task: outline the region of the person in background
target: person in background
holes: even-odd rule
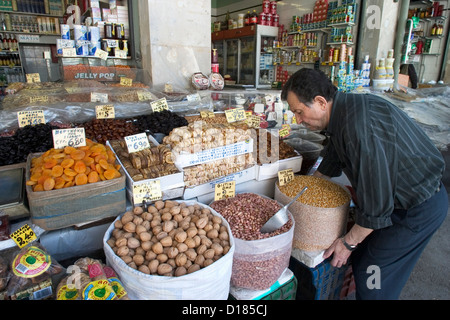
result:
[[[418,259],[432,236],[445,219],[448,209],[448,195],[441,181],[446,166],[442,155],[429,138],[408,115],[393,104],[377,95],[339,92],[322,71],[304,68],[299,70],[289,78],[282,90],[281,98],[289,104],[290,109],[295,115],[298,124],[304,124],[309,130],[324,130],[329,138],[322,161],[313,175],[326,178],[337,177],[344,172],[355,192],[355,223],[344,236],[336,240],[324,253],[324,259],[331,257],[331,264],[337,268],[351,262],[355,279],[356,299],[398,299]]]

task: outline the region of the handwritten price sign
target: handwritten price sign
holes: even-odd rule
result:
[[[243,108],[238,108],[234,109],[230,109],[225,111],[225,113],[228,123],[231,123],[239,121],[245,121],[247,117],[246,118],[246,114]]]
[[[215,187],[215,201],[234,197],[235,195],[235,191],[236,183],[235,181],[231,181],[229,182],[225,182],[216,184]]]
[[[280,186],[283,186],[291,182],[294,178],[294,174],[292,169],[286,169],[288,170],[283,170],[278,172],[278,177]]]
[[[21,128],[30,125],[45,124],[45,120],[44,111],[40,110],[35,110],[37,111],[21,111],[17,112],[18,118],[19,127]]]
[[[140,134],[135,135],[131,136],[128,136],[124,138],[127,145],[128,151],[130,153],[132,153],[140,151],[150,147],[149,141],[147,136],[145,132]]]
[[[29,225],[26,224],[20,228],[10,235],[10,238],[20,247],[18,248],[22,248],[25,246],[29,243],[37,239],[37,237],[33,230],[31,229]]]
[[[26,74],[27,83],[39,83],[41,82],[39,73],[34,73],[30,74]]]
[[[168,104],[166,98],[161,98],[163,99],[160,99],[151,103],[151,107],[154,113],[155,112],[160,112],[165,110],[169,110]]]
[[[133,185],[133,198],[134,204],[138,204],[144,201],[154,201],[162,199],[162,193],[160,185],[160,180],[152,180],[142,183]]]
[[[76,148],[77,147],[86,146],[85,128],[73,128],[71,129],[57,129],[52,131],[53,135],[54,147],[56,149],[60,149],[64,148],[68,146]]]
[[[96,106],[96,118],[99,119],[114,119],[115,117],[115,110],[113,105],[99,105],[101,106]]]

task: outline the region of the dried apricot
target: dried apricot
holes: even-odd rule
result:
[[[48,159],[48,160],[44,162],[44,167],[48,169],[50,169],[54,167],[54,166],[58,164],[57,160],[55,158],[52,158]]]
[[[55,177],[55,184],[54,189],[62,189],[65,185],[66,181],[61,177],[57,177],[56,179]]]
[[[88,176],[88,182],[91,183],[95,183],[99,181],[99,174],[95,171],[91,171]]]
[[[45,191],[49,191],[53,189],[55,185],[55,180],[52,178],[47,178],[44,182],[43,187]]]
[[[105,170],[108,170],[109,169],[109,165],[107,161],[108,160],[102,159],[100,159],[98,163],[99,163],[101,167]]]
[[[61,165],[57,165],[52,168],[52,173],[50,174],[54,177],[61,177],[64,172],[64,168]]]
[[[69,155],[75,151],[76,151],[76,148],[68,146],[67,145],[64,149],[64,153],[69,154]]]
[[[81,150],[77,150],[75,151],[70,154],[72,159],[77,160],[82,160],[85,156],[85,152]]]
[[[86,164],[82,161],[77,161],[74,166],[74,168],[73,168],[75,172],[80,173],[84,173],[86,170]]]
[[[72,167],[75,161],[73,159],[69,158],[64,160],[63,160],[61,164],[62,167],[66,169]]]
[[[36,192],[44,191],[43,185],[42,184],[38,184],[33,187],[33,191]]]
[[[76,173],[73,169],[70,168],[68,168],[64,170],[64,174],[68,176],[72,176],[73,177],[77,175],[77,171]]]
[[[85,162],[86,166],[91,166],[91,164],[95,163],[95,162],[94,158],[87,156],[82,160]]]
[[[104,176],[107,180],[111,180],[115,178],[116,178],[116,170],[109,169],[104,171]]]
[[[87,184],[88,180],[88,178],[85,173],[81,173],[76,176],[74,181],[75,181],[76,186],[83,185]]]

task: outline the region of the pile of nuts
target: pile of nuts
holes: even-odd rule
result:
[[[145,274],[176,277],[195,272],[210,265],[228,253],[231,247],[230,236],[226,226],[223,222],[221,217],[214,215],[208,207],[203,207],[197,203],[190,205],[186,203],[167,200],[163,201],[157,201],[145,211],[140,207],[134,207],[133,212],[128,211],[119,219],[115,221],[111,237],[107,242],[115,253],[129,266]]]
[[[293,198],[307,185],[308,190],[301,196],[296,200],[299,202],[313,207],[326,208],[336,208],[342,206],[350,201],[350,195],[346,190],[337,184],[325,179],[313,176],[296,175],[293,180],[289,183],[279,187],[280,191],[288,197]]]

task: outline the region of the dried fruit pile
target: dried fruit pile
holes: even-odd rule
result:
[[[50,149],[40,156],[31,160],[30,177],[26,184],[32,187],[32,191],[48,191],[93,183],[118,178],[122,175],[119,171],[121,165],[115,165],[116,157],[109,147],[104,145],[87,140],[86,146],[77,148],[71,147],[66,147],[63,149]]]

